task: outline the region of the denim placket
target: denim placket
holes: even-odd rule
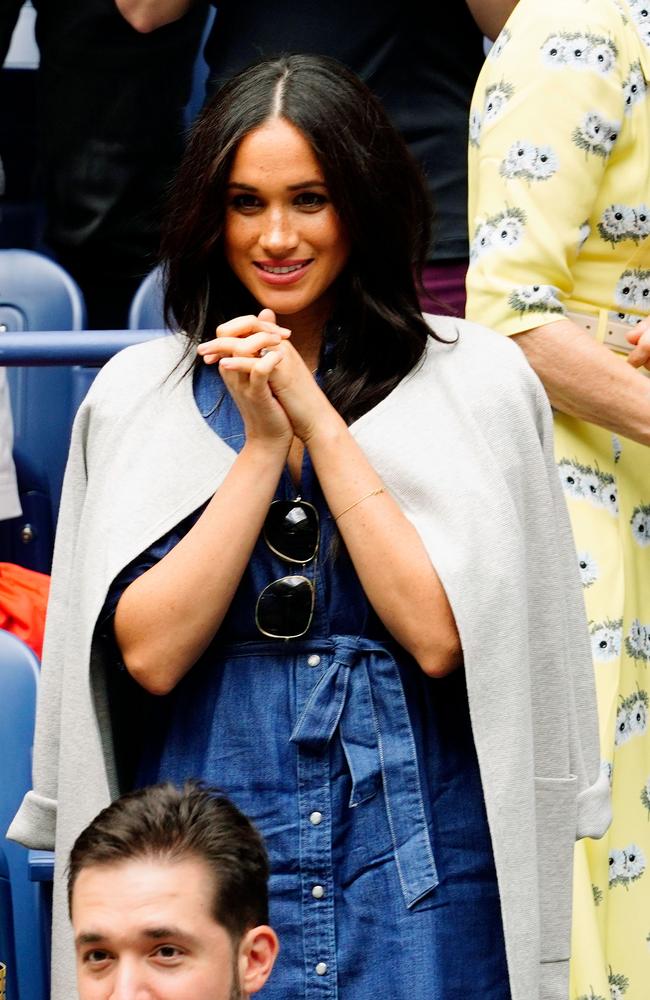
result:
[[[332,868],[332,826],[330,784],[330,748],[315,752],[298,747],[298,783],[300,818],[299,858],[302,901],[305,977],[305,1000],[335,1000],[338,996],[337,979],[333,873]],[[330,666],[331,655],[324,651],[319,653],[303,654],[299,659],[297,672],[297,706],[300,713],[320,676]]]

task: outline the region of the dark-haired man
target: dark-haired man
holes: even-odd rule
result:
[[[126,795],[101,812],[79,836],[72,850],[68,873],[68,898],[75,939],[78,989],[81,1000],[242,1000],[260,990],[269,978],[278,950],[277,936],[268,924],[268,861],[261,836],[228,799],[209,788],[190,782],[181,791],[170,784],[152,786]]]

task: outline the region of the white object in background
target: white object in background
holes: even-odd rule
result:
[[[15,468],[12,455],[13,435],[13,426],[8,384],[5,369],[0,367],[0,520],[17,517],[22,513],[17,486]]]
[[[13,35],[11,44],[3,68],[12,69],[36,69],[39,64],[39,53],[35,38],[34,29],[36,17],[36,12],[31,3],[25,3],[20,12]]]

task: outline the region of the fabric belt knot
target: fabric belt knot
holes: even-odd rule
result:
[[[351,807],[355,807],[374,796],[383,784],[386,808],[400,882],[406,906],[410,908],[439,883],[426,821],[414,738],[397,663],[389,651],[367,639],[347,636],[334,636],[332,662],[316,684],[292,732],[291,740],[306,752],[321,754],[326,750],[337,728],[352,778]]]

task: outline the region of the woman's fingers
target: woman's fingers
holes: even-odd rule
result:
[[[272,348],[280,343],[282,339],[277,333],[260,332],[243,338],[231,337],[225,337],[200,345],[198,351],[207,364],[211,364],[225,356],[247,356],[252,357],[258,355],[261,350]]]
[[[276,333],[287,338],[290,334],[290,329],[279,326],[275,323],[275,317],[271,310],[262,310],[260,316],[250,315],[237,317],[218,326],[216,332],[217,337],[245,337],[260,331]],[[272,320],[266,319],[267,314],[273,316]]]
[[[236,357],[230,356],[221,359],[219,364],[220,370],[231,371],[249,375],[251,383],[259,384],[267,381],[271,372],[282,359],[281,351],[270,349],[261,357],[240,356]]]

